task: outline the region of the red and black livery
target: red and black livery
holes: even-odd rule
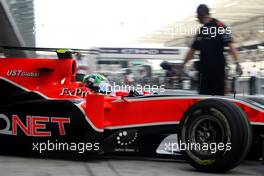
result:
[[[178,134],[178,139],[186,143],[230,143],[231,150],[219,150],[215,153],[210,153],[210,151],[188,150],[182,152],[191,165],[202,171],[209,172],[223,172],[231,169],[238,165],[246,156],[253,145],[261,149],[262,137],[264,133],[264,99],[259,97],[226,97],[191,95],[149,95],[133,97],[127,97],[121,92],[111,95],[96,94],[91,91],[81,82],[76,82],[76,63],[74,59],[68,58],[56,59],[40,58],[0,58],[0,147],[2,151],[9,150],[32,151],[32,143],[49,141],[62,142],[87,142],[99,145],[84,153],[88,158],[90,153],[102,154],[107,153],[127,153],[157,156],[156,151],[163,139],[172,134]],[[76,155],[81,154],[76,151]]]

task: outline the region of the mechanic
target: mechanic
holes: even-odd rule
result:
[[[182,69],[188,61],[194,57],[195,51],[200,51],[199,72],[199,94],[216,95],[224,95],[225,85],[225,66],[224,47],[228,46],[230,49],[232,55],[237,67],[236,70],[241,70],[238,60],[238,56],[237,51],[234,46],[232,41],[230,28],[225,26],[222,22],[210,16],[209,9],[206,4],[200,4],[197,9],[197,16],[198,20],[203,26],[199,29],[191,46],[186,56],[182,65]]]

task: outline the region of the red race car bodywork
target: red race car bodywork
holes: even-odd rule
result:
[[[20,136],[27,138],[30,141],[42,141],[47,137],[58,140],[69,140],[77,141],[84,140],[100,143],[100,152],[130,152],[155,153],[158,146],[165,136],[178,132],[181,122],[184,127],[184,119],[188,117],[186,114],[193,106],[203,100],[210,99],[216,99],[231,102],[242,109],[247,116],[249,121],[255,132],[254,135],[257,138],[263,134],[264,116],[264,102],[261,98],[251,97],[246,98],[244,97],[237,98],[227,97],[183,95],[151,95],[134,97],[118,96],[118,93],[109,95],[97,94],[88,89],[84,84],[75,80],[76,74],[76,61],[71,59],[2,58],[0,61],[0,97],[1,101],[0,106],[0,119],[5,120],[7,125],[0,129],[0,137],[7,141],[8,149],[11,142],[17,145],[28,144],[28,140],[18,141],[15,137]],[[207,160],[201,164],[206,165]],[[15,136],[10,140],[9,136]],[[120,139],[125,135],[127,138]]]
[[[129,98],[125,100],[120,96],[111,96],[97,95],[91,92],[83,83],[75,81],[76,71],[76,62],[72,59],[57,60],[51,59],[34,59],[9,58],[0,60],[0,79],[4,80],[21,88],[27,91],[32,91],[42,96],[47,99],[67,99],[71,100],[78,99],[84,99],[79,105],[86,112],[88,120],[95,129],[95,130],[102,131],[105,129],[114,129],[128,127],[169,124],[179,124],[183,115],[188,109],[191,106],[201,100],[213,97],[209,96],[147,96],[139,98]],[[258,125],[264,125],[264,111],[263,109],[238,99],[236,99],[225,97],[220,97],[218,98],[228,99],[238,105],[246,112],[251,124]],[[99,102],[96,104],[93,102]]]

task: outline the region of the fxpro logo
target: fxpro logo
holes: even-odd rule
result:
[[[23,133],[27,136],[40,137],[47,137],[52,136],[52,131],[48,130],[47,125],[52,126],[52,130],[53,129],[57,129],[60,135],[66,135],[65,126],[66,124],[70,123],[70,118],[64,117],[57,117],[37,116],[33,116],[27,115],[26,118],[26,122],[23,122],[19,116],[17,115],[12,115],[11,119],[6,116],[7,115],[1,114],[0,115],[0,134],[13,135],[18,135],[18,131]]]
[[[23,77],[39,77],[40,75],[40,73],[38,72],[29,72],[22,70],[8,70],[7,72],[7,76],[11,76],[16,77],[14,76]]]

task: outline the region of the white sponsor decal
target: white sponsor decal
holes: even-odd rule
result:
[[[3,114],[0,114],[0,120],[4,125],[0,129],[0,134],[11,135],[18,135],[18,132],[23,133],[27,136],[43,137],[47,137],[52,136],[52,132],[49,130],[47,126],[52,124],[53,128],[57,128],[61,136],[66,135],[65,124],[69,124],[70,122],[70,118],[64,117],[57,117],[39,116],[35,116],[27,115],[26,118],[22,118],[15,114],[10,118]],[[26,122],[21,120],[22,119],[26,119]]]

